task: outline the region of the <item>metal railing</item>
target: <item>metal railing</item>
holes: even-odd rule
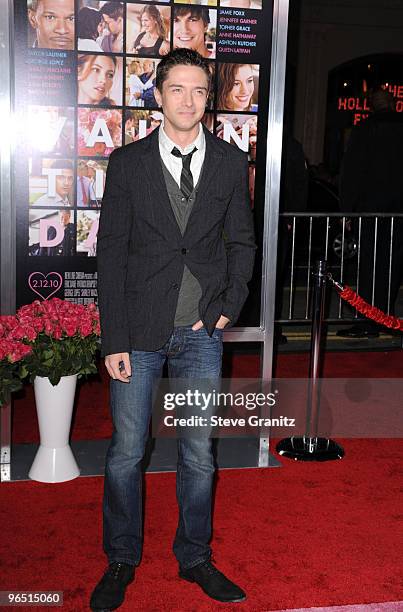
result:
[[[381,274],[387,274],[387,295],[384,310],[389,314],[395,305],[391,303],[392,271],[397,264],[395,252],[401,244],[401,251],[396,254],[400,259],[403,252],[403,214],[393,213],[352,213],[348,214],[336,213],[281,213],[279,223],[279,250],[284,249],[283,256],[279,254],[278,261],[284,260],[282,271],[280,262],[277,271],[279,278],[277,293],[281,292],[281,313],[277,312],[276,321],[280,323],[306,323],[310,321],[311,279],[316,260],[325,260],[329,270],[337,281],[350,286],[360,293],[360,282],[364,273],[372,276],[372,294],[364,297],[367,301],[380,307],[375,301],[377,286]],[[334,293],[329,298],[325,321],[331,323],[356,321],[358,313],[347,305]],[[363,245],[366,257],[363,261]]]

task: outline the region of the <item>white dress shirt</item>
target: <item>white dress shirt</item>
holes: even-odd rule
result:
[[[32,205],[38,206],[47,207],[70,207],[70,203],[67,196],[62,197],[57,192],[55,196],[48,196],[48,194],[45,194],[37,199]]]
[[[103,52],[102,48],[101,47],[95,40],[78,38],[77,50],[82,51],[86,51]]]
[[[167,136],[162,124],[159,129],[159,149],[162,161],[180,188],[180,180],[182,169],[182,159],[175,156],[170,152],[175,147],[184,155],[190,153],[196,146],[197,150],[192,156],[190,168],[193,178],[194,185],[197,185],[204,160],[206,144],[205,143],[205,137],[202,124],[200,122],[199,127],[199,133],[196,139],[190,144],[183,148],[178,145]]]

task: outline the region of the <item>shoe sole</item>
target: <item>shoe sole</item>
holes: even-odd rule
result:
[[[214,597],[210,594],[194,580],[194,579],[184,575],[181,573],[179,573],[179,577],[188,582],[198,584],[198,585],[205,594],[212,599],[218,601],[222,603],[237,603],[245,601],[247,598],[246,594],[244,597],[243,597],[235,599],[221,599],[217,597]]]

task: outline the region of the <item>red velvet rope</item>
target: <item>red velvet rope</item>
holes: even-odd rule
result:
[[[345,286],[340,292],[340,297],[368,318],[380,324],[393,329],[403,330],[403,320],[391,315],[388,315],[376,307],[369,304],[349,287]]]

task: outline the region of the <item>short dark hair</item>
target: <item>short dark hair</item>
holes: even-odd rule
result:
[[[116,21],[119,17],[123,18],[124,12],[124,6],[122,2],[116,3],[118,2],[107,1],[100,9],[100,13],[106,15],[112,19]]]
[[[164,81],[167,79],[169,71],[174,67],[179,65],[194,66],[201,68],[204,71],[208,81],[208,86],[210,89],[210,83],[212,74],[208,60],[192,49],[184,48],[178,48],[165,55],[158,65],[156,73],[156,88],[161,92]]]
[[[98,34],[97,28],[102,20],[102,16],[100,12],[93,8],[88,7],[84,6],[79,10],[78,17],[78,26],[77,30],[78,38],[85,39],[90,39],[94,40],[97,38]]]
[[[52,162],[50,167],[53,169],[63,170],[68,169],[73,171],[74,169],[73,163],[72,160],[61,159],[57,159]]]
[[[210,22],[209,13],[209,9],[201,6],[194,5],[192,6],[185,6],[187,7],[175,6],[174,9],[174,19],[178,16],[186,16],[189,12],[191,16],[202,20],[206,28]]]

